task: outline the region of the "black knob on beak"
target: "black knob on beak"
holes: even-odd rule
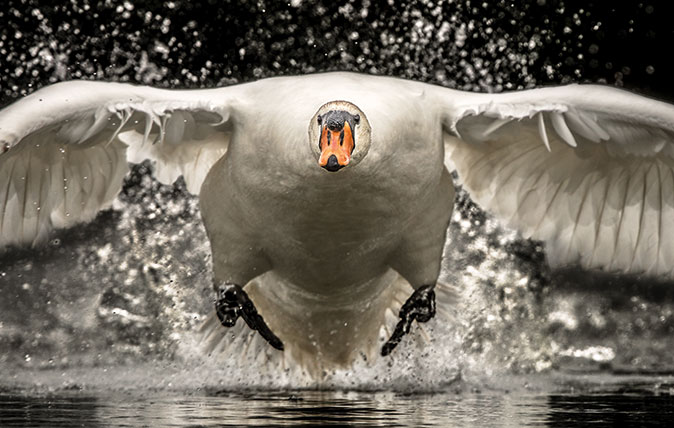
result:
[[[344,119],[340,117],[334,118],[336,117],[329,117],[327,121],[327,126],[330,130],[334,131],[338,131],[342,129],[344,125]]]
[[[327,164],[323,167],[327,170],[331,172],[335,172],[344,167],[342,166],[344,165],[340,165],[336,156],[333,153],[328,159]]]

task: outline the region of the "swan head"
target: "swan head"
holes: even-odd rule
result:
[[[319,166],[330,172],[336,172],[347,166],[352,167],[363,159],[369,150],[371,137],[371,128],[366,116],[355,104],[345,101],[332,101],[321,106],[310,121],[309,132],[309,141]]]

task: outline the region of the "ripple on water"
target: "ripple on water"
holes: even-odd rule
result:
[[[445,392],[419,394],[386,392],[359,392],[291,390],[281,391],[212,392],[196,391],[176,393],[141,391],[128,392],[92,391],[45,393],[0,393],[0,423],[4,426],[40,426],[61,427],[77,425],[94,427],[101,426],[290,426],[521,426],[562,426],[569,427],[593,425],[648,426],[670,420],[674,414],[673,379],[642,378],[638,380],[604,378],[599,384],[580,380],[554,392],[523,390],[508,393],[494,390],[475,391],[474,387],[457,387]],[[512,378],[509,383],[513,385],[530,380]]]

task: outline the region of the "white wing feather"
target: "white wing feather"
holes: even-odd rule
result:
[[[609,87],[572,85],[565,87],[540,89],[506,94],[470,94],[438,89],[446,131],[445,143],[463,184],[476,201],[528,237],[546,241],[549,261],[554,266],[576,263],[591,268],[674,277],[674,242],[669,234],[674,228],[674,106]]]
[[[241,87],[208,90],[172,91],[114,83],[79,81],[61,83],[44,88],[0,111],[0,248],[12,244],[26,244],[37,245],[47,238],[50,230],[90,220],[116,197],[128,170],[127,161],[138,163],[148,158],[155,162],[157,176],[163,183],[171,183],[183,174],[190,192],[197,193],[210,167],[226,152],[232,125],[229,120],[231,107]]]

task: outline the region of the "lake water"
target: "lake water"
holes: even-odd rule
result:
[[[292,390],[268,391],[230,391],[206,390],[174,391],[139,390],[111,391],[64,390],[51,392],[7,391],[0,394],[0,426],[99,427],[113,426],[126,427],[157,426],[169,427],[254,426],[413,426],[417,427],[482,426],[534,427],[539,426],[579,427],[588,426],[669,426],[674,415],[674,386],[672,377],[623,377],[595,375],[589,376],[508,379],[517,390],[480,388],[457,384],[442,392],[422,393]],[[554,391],[542,391],[540,383],[551,384],[555,384]]]

